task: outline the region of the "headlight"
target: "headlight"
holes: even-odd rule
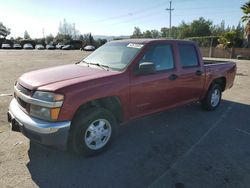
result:
[[[38,118],[41,119],[52,121],[58,120],[57,119],[58,117],[60,112],[60,108],[48,108],[34,105],[30,105],[30,115]]]
[[[44,119],[46,120],[53,121],[57,120],[60,112],[60,108],[64,99],[64,96],[60,94],[58,94],[51,92],[39,91],[35,91],[32,97],[32,98],[37,99],[42,102],[40,102],[35,104],[31,104],[30,107],[30,115],[36,117],[40,119]],[[44,105],[42,101],[54,104],[58,103],[60,105],[53,106],[55,107]]]
[[[33,94],[33,98],[34,98],[45,101],[50,102],[63,101],[64,97],[63,95],[50,92],[38,91],[37,91]]]

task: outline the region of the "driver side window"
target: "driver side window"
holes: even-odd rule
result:
[[[157,71],[167,70],[172,69],[174,68],[174,64],[173,53],[171,45],[167,44],[159,44],[161,45],[156,45],[151,47],[144,55],[142,59],[141,58],[140,63],[146,62],[150,62],[155,64],[156,70]]]

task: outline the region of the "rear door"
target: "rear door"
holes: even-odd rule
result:
[[[189,43],[178,43],[177,46],[177,51],[179,59],[179,63],[181,71],[181,73],[178,78],[180,86],[181,98],[185,101],[191,101],[200,99],[201,96],[203,91],[203,88],[205,80],[204,67],[201,61],[200,60],[201,58],[197,48],[195,44]]]

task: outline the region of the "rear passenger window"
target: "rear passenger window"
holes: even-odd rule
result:
[[[178,46],[180,57],[180,62],[181,60],[182,67],[191,67],[198,66],[198,64],[199,64],[197,55],[195,47],[193,45],[185,44],[179,44]]]
[[[144,55],[140,62],[140,63],[147,62],[151,62],[155,64],[157,72],[158,71],[173,69],[174,67],[174,62],[172,49],[171,45],[167,44],[162,44],[160,45],[156,45],[150,48]]]

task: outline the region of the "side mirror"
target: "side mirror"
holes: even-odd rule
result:
[[[154,63],[150,62],[144,62],[140,64],[139,63],[138,72],[137,70],[137,75],[143,75],[154,74],[156,72],[156,68]]]

